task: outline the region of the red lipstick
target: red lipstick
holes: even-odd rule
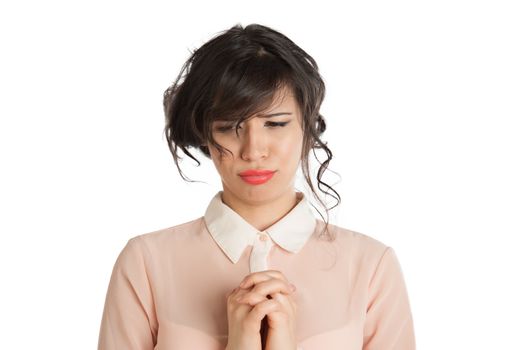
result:
[[[262,184],[266,182],[271,179],[275,172],[276,171],[269,170],[265,170],[249,169],[238,174],[241,178],[241,179],[250,184],[255,185]]]

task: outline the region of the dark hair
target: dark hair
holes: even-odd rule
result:
[[[211,125],[217,119],[237,121],[237,126],[251,116],[263,111],[271,105],[275,93],[282,88],[288,88],[293,94],[302,114],[303,143],[301,160],[303,173],[310,189],[319,203],[324,207],[327,218],[323,232],[328,232],[329,210],[337,206],[341,201],[339,194],[329,185],[321,179],[332,157],[332,151],[319,138],[326,128],[325,121],[319,110],[325,95],[325,86],[314,59],[283,34],[263,25],[251,24],[244,28],[239,24],[220,33],[193,52],[183,66],[174,83],[164,92],[165,136],[181,177],[187,181],[193,182],[183,174],[179,162],[178,148],[200,165],[199,161],[188,151],[190,147],[199,148],[204,155],[211,158],[207,145],[209,141],[222,155],[225,149],[213,140]],[[310,175],[309,156],[311,148],[320,166],[317,173],[318,189],[338,202],[329,209],[320,198],[313,187]],[[326,153],[327,159],[321,163],[314,150],[321,148]]]

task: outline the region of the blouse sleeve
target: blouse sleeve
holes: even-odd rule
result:
[[[126,245],[120,253],[113,268],[106,296],[100,329],[98,344],[98,350],[120,350],[124,349],[135,350],[153,350],[156,342],[157,322],[152,291],[146,268],[146,261],[139,237],[134,237],[128,241]]]
[[[365,322],[363,350],[412,350],[416,349],[412,315],[407,291],[401,267],[394,251],[391,247],[387,247],[379,262],[375,272],[370,283],[367,310]]]

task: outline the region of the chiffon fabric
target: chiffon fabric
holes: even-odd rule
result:
[[[297,305],[297,348],[303,350],[336,349],[357,350],[415,350],[415,339],[411,309],[402,270],[394,249],[367,235],[330,224],[329,229],[335,240],[319,238],[324,222],[316,218],[304,193],[296,192],[298,202],[294,208],[275,224],[260,233],[221,200],[221,190],[211,200],[203,216],[179,225],[143,234],[130,238],[118,256],[112,270],[103,310],[98,342],[98,350],[219,350],[227,347],[228,323],[226,308],[226,296],[249,274],[256,271],[279,270],[297,289],[291,295]]]

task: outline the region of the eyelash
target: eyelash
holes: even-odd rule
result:
[[[265,124],[271,127],[272,128],[278,127],[282,127],[286,126],[289,122],[289,121],[285,122],[266,122]],[[232,131],[235,124],[231,125],[229,125],[218,127],[216,129],[216,131],[221,132],[225,132]]]

